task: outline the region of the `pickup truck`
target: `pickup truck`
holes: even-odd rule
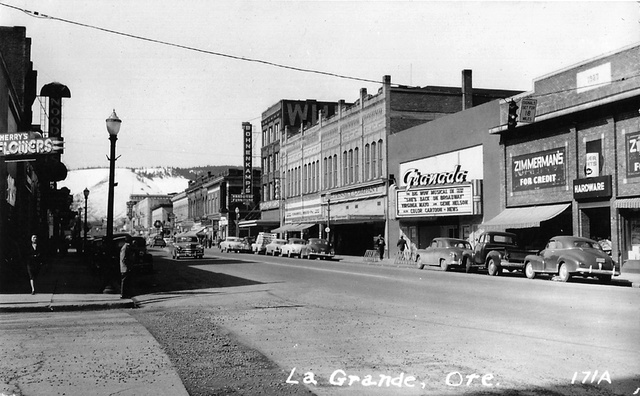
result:
[[[524,270],[524,264],[525,258],[528,254],[537,253],[532,251],[522,249],[518,246],[516,234],[507,232],[489,231],[481,234],[474,248],[473,261],[476,266],[486,268],[489,275],[494,276],[502,273],[502,269],[515,270]]]

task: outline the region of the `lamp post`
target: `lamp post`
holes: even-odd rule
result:
[[[240,211],[239,207],[237,207],[235,208],[236,220],[236,236],[239,237],[239,225]]]
[[[87,227],[87,216],[88,198],[90,191],[87,187],[83,191],[85,201],[84,216],[84,220],[83,231],[84,229],[83,244],[82,249],[84,254],[86,251]]]
[[[117,136],[122,122],[118,117],[114,109],[112,113],[108,119],[106,119],[106,126],[109,134],[110,146],[110,157],[108,157],[110,162],[109,183],[108,187],[107,228],[106,232],[107,240],[111,240],[113,236],[114,206],[115,169],[116,153],[116,146]]]

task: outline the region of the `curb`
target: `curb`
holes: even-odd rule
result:
[[[76,304],[72,303],[66,304],[56,304],[56,303],[44,305],[44,304],[33,305],[21,304],[17,304],[13,306],[0,306],[0,313],[32,312],[60,312],[83,311],[89,311],[115,309],[122,309],[135,308],[137,304],[132,300],[125,300],[121,302],[103,303],[92,303]]]

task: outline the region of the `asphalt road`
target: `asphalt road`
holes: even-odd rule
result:
[[[246,254],[220,254],[214,249],[202,260],[171,260],[167,251],[155,249],[156,274],[138,276],[135,282],[142,313],[146,309],[171,311],[184,308],[199,309],[214,323],[243,345],[258,351],[281,368],[276,381],[293,386],[304,384],[314,393],[320,395],[363,394],[426,394],[430,395],[463,394],[633,395],[640,387],[640,295],[636,289],[604,285],[589,281],[562,283],[545,280],[529,280],[520,275],[493,277],[481,275],[371,266],[360,264],[266,257]]]

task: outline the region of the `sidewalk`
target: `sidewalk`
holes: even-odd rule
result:
[[[55,257],[49,261],[40,272],[35,281],[36,294],[32,295],[26,271],[18,268],[18,273],[2,274],[11,277],[12,283],[3,282],[3,291],[0,295],[0,312],[40,312],[63,311],[96,310],[118,308],[134,308],[134,302],[130,299],[121,299],[116,289],[114,293],[107,294],[103,293],[104,285],[100,276],[87,265],[83,257],[78,253],[71,251],[66,256]]]
[[[366,265],[387,266],[401,268],[416,268],[411,262],[398,262],[393,258],[388,258],[386,257],[381,260],[377,257],[374,259],[358,256],[336,255],[334,259],[342,262],[357,263]],[[623,266],[621,275],[613,277],[611,281],[611,285],[638,288],[640,288],[640,265],[636,262],[628,262],[628,264]]]

